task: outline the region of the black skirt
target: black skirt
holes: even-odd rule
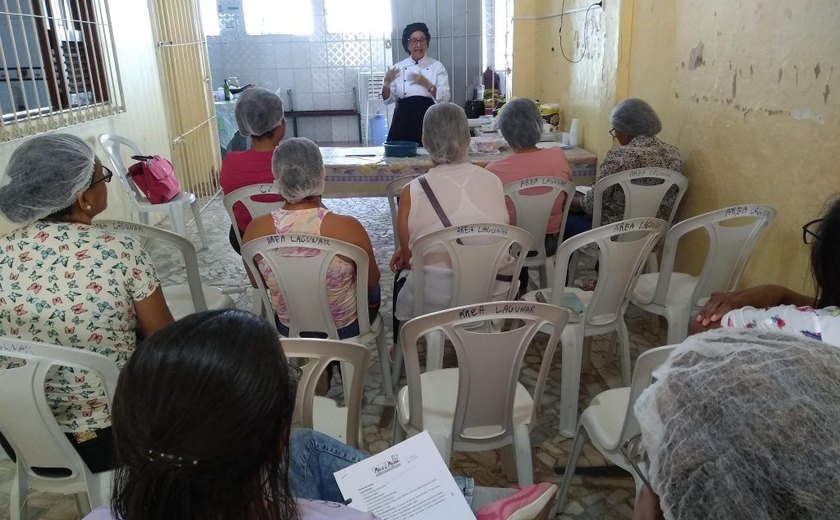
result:
[[[397,100],[397,104],[387,138],[388,141],[415,141],[422,147],[422,125],[424,116],[428,108],[435,104],[432,98],[424,96],[410,96],[412,97],[401,98]]]

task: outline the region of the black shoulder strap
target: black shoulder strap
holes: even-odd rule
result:
[[[453,226],[445,213],[438,200],[425,177],[426,176],[420,176],[418,180],[428,199],[443,225],[447,228]]]

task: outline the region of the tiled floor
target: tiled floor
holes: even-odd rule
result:
[[[250,309],[251,299],[244,270],[240,259],[229,247],[227,239],[229,221],[219,198],[210,202],[202,216],[211,244],[199,253],[200,268],[204,280],[231,293],[240,308]],[[614,477],[575,477],[570,500],[557,519],[626,519],[632,517],[633,481],[629,475],[617,470]],[[536,480],[560,483],[563,477],[556,474],[554,468],[566,463],[572,440],[557,435],[559,398],[560,355],[555,358],[549,381],[543,400],[542,410],[532,434]],[[383,311],[387,314],[385,322],[390,328],[390,307],[393,277],[387,265],[394,246],[388,207],[386,199],[331,199],[324,202],[334,211],[354,215],[364,224],[370,235],[382,275]],[[581,382],[581,411],[594,395],[608,388],[621,385],[617,354],[605,336],[592,341],[592,368],[583,374]],[[390,446],[391,426],[381,427],[380,422],[385,404],[378,363],[372,363],[366,387],[366,405],[363,412],[364,436],[367,449],[374,453]],[[516,483],[507,481],[500,470],[498,452],[455,453],[451,465],[453,473],[472,476],[480,486],[510,486]],[[31,518],[39,520],[70,520],[78,517],[73,497],[34,492],[29,499]],[[664,336],[660,330],[650,331],[651,322],[647,317],[631,311],[628,321],[631,334],[631,349],[634,360],[640,350],[663,344]],[[183,281],[185,274],[176,256],[161,247],[153,247],[152,253],[164,284]],[[9,495],[14,466],[7,460],[0,461],[0,517],[7,517]],[[603,466],[604,461],[592,446],[587,445],[579,466]],[[526,365],[537,367],[541,358],[536,350],[526,356]],[[523,383],[529,385],[528,374],[535,370],[524,370]]]

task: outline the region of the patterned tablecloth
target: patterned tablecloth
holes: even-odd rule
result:
[[[410,158],[385,158],[383,146],[377,147],[322,147],[321,151],[324,159],[326,171],[326,181],[325,196],[338,198],[355,197],[377,197],[386,195],[385,188],[389,182],[402,175],[421,174],[429,170],[433,165],[427,153],[422,148],[418,149],[418,155]],[[576,185],[590,186],[595,179],[597,158],[595,154],[580,148],[565,149],[572,171],[572,179]],[[506,157],[512,153],[508,150],[497,154],[470,155],[467,160],[482,167],[493,161]],[[557,146],[557,143],[538,143],[539,147]]]

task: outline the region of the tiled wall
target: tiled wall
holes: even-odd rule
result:
[[[406,57],[399,41],[404,25],[416,21],[424,21],[428,25],[433,38],[428,55],[443,62],[449,73],[454,102],[463,106],[469,85],[482,72],[481,63],[482,0],[454,0],[450,2],[435,0],[392,0],[393,34],[375,38],[365,34],[327,34],[322,0],[313,0],[314,34],[307,36],[275,35],[245,35],[241,0],[218,0],[220,24],[220,37],[207,37],[212,80],[215,87],[221,86],[225,77],[236,76],[242,84],[253,83],[272,90],[282,89],[284,102],[289,103],[285,91],[293,88],[294,108],[301,110],[326,109],[349,109],[354,107],[353,87],[357,86],[358,72],[384,72],[387,66]],[[298,120],[298,134],[320,142],[359,141],[358,123],[355,117],[331,118],[308,118]]]

